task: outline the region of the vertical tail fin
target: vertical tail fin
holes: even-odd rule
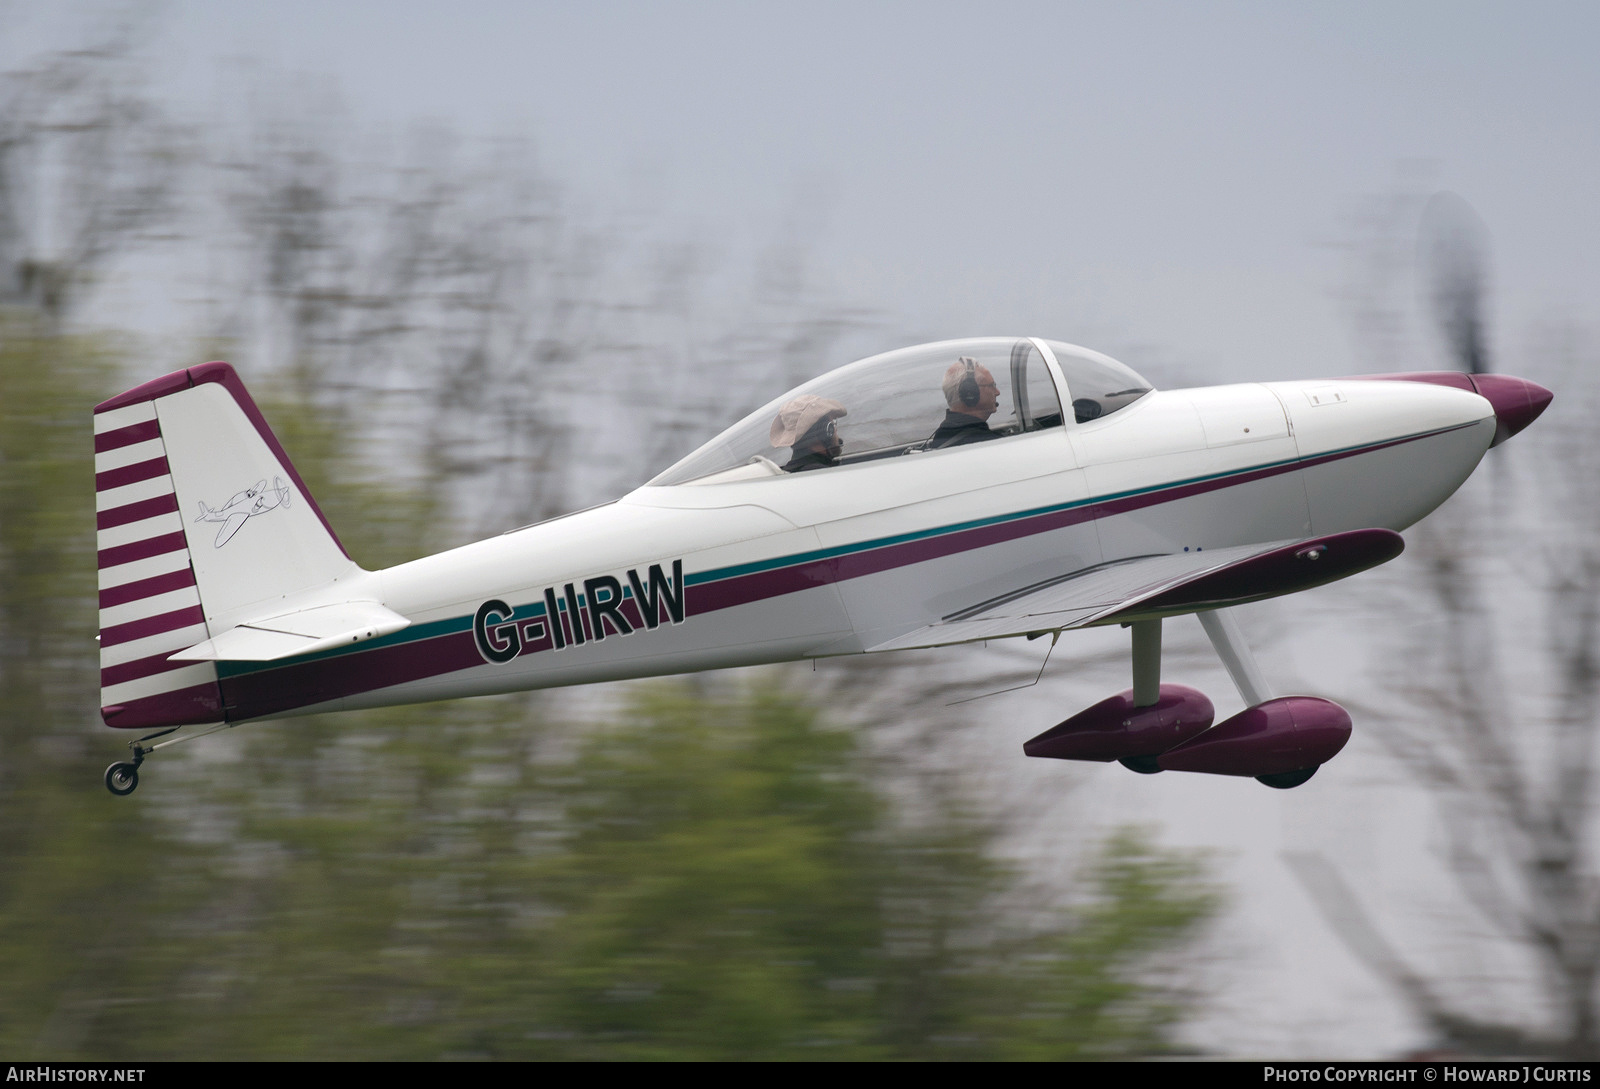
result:
[[[213,362],[169,374],[102,403],[95,410],[95,461],[97,502],[102,718],[112,727],[143,728],[223,721],[226,717],[214,662],[171,661],[169,656],[224,631],[245,616],[293,593],[333,582],[357,570],[231,366]]]

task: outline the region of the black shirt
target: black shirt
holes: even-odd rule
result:
[[[951,410],[947,413],[944,421],[927,442],[926,448],[933,449],[967,444],[1001,437],[1000,433],[991,430],[984,419]]]
[[[825,453],[812,450],[792,457],[783,467],[784,472],[797,472],[826,467],[831,467],[839,464],[836,458]]]

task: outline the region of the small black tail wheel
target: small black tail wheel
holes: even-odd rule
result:
[[[1164,770],[1157,763],[1158,757],[1154,755],[1142,755],[1122,758],[1118,762],[1133,772],[1145,775],[1157,774]]]
[[[1286,772],[1257,776],[1258,781],[1267,786],[1277,789],[1290,789],[1300,786],[1311,778],[1321,765],[1313,765],[1312,767]]]
[[[132,793],[138,785],[138,766],[132,762],[115,762],[106,769],[104,780],[106,787],[114,796],[125,796]]]

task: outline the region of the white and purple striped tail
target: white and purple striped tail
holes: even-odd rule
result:
[[[209,637],[154,399],[112,407],[120,397],[97,408],[94,421],[99,587],[102,718],[109,726],[138,728],[222,721],[224,717],[214,663],[168,662],[168,656]]]
[[[329,585],[357,571],[231,365],[213,361],[169,374],[101,403],[94,415],[97,504],[102,718],[111,727],[144,729],[228,721],[228,710],[214,661],[172,660],[174,653],[192,648],[299,593]]]

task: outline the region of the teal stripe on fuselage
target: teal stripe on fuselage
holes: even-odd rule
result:
[[[1043,516],[1183,487],[1300,465],[1305,459],[1298,457],[1210,474],[943,526],[684,575],[685,586],[697,586],[739,577],[866,552],[915,541]],[[469,615],[410,626],[402,631],[354,645],[270,662],[216,662],[220,678],[228,678],[293,664],[316,661],[419,640],[470,631],[473,618]],[[1318,460],[1373,448],[1384,447],[1455,430],[1466,424],[1376,442],[1359,444],[1313,455]],[[528,619],[545,615],[543,600],[515,607],[512,619]],[[633,598],[631,587],[623,587],[624,599]]]
[[[686,576],[686,585],[698,585],[765,571],[848,555],[930,538],[1057,513],[1160,491],[1298,464],[1300,459],[1294,458],[1213,474],[1209,474],[1162,484],[974,520],[771,559],[721,568]]]

